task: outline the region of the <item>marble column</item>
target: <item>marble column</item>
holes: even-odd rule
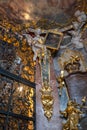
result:
[[[54,71],[53,61],[51,59],[51,68],[50,66],[51,75],[50,84],[53,90],[53,94],[52,92],[54,98],[53,113],[53,115],[51,119],[50,120],[49,122],[46,117],[44,115],[43,107],[41,101],[41,94],[40,90],[42,86],[41,85],[41,74],[40,67],[37,61],[36,68],[36,85],[37,83],[36,88],[36,130],[62,130],[62,125],[60,116],[59,111],[60,106],[59,104],[58,91],[57,87],[55,74]]]

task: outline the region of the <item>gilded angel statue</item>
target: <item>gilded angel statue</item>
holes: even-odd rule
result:
[[[67,118],[67,120],[65,124],[63,124],[63,130],[79,130],[78,127],[79,121],[81,117],[82,112],[79,110],[78,105],[76,102],[69,100],[68,104],[67,102],[67,107],[64,111],[60,111],[61,114],[66,118]]]

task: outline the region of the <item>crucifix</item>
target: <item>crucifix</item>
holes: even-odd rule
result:
[[[41,70],[42,87],[40,90],[41,94],[41,101],[43,106],[44,114],[48,120],[50,120],[53,114],[53,109],[54,99],[52,93],[53,91],[51,87],[50,86],[50,68],[51,52],[53,51],[57,51],[59,49],[61,40],[62,40],[63,36],[64,35],[60,32],[52,30],[47,30],[49,31],[45,30],[37,29],[35,30],[30,28],[30,29],[27,30],[27,34],[25,34],[26,37],[29,45],[31,46],[34,53],[34,55],[33,60],[36,65],[37,56],[39,58],[39,62]]]

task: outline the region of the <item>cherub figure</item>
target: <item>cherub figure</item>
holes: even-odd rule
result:
[[[79,130],[78,127],[79,121],[81,117],[82,112],[81,112],[77,106],[79,105],[74,101],[74,102],[70,100],[67,105],[67,107],[62,113],[60,110],[60,112],[63,116],[67,118],[67,122],[63,125],[63,130]]]

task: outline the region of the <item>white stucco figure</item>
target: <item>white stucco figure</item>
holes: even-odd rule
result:
[[[84,11],[77,10],[74,15],[75,15],[75,16],[77,20],[78,21],[73,22],[73,25],[76,30],[80,31],[82,27],[85,23],[87,21],[87,17]]]
[[[75,16],[77,19],[78,20],[72,23],[74,27],[74,30],[68,32],[72,35],[71,43],[75,45],[75,47],[79,49],[79,48],[83,48],[83,42],[81,38],[81,30],[87,19],[87,17],[85,13],[85,12],[82,11],[81,13],[78,9],[75,13]]]
[[[72,31],[70,32],[72,36],[71,43],[75,45],[75,47],[79,49],[82,48],[83,48],[83,42],[81,38],[81,34],[77,34],[79,33],[75,31]]]
[[[29,45],[32,46],[32,49],[34,53],[33,61],[36,61],[37,56],[39,51],[42,49],[43,49],[44,45],[43,46],[44,37],[40,36],[41,32],[42,34],[41,29],[39,29],[33,30],[35,29],[31,30],[32,31],[35,33],[35,37],[30,36],[32,35],[26,34],[26,35],[28,42]]]

